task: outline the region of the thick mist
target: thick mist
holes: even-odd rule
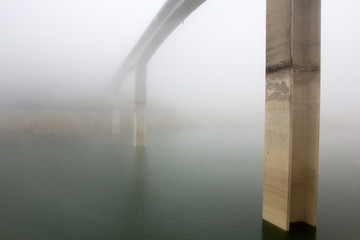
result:
[[[141,0],[126,1],[122,0],[90,1],[81,0],[47,1],[43,0],[25,1],[2,0],[0,6],[0,107],[5,115],[5,109],[49,109],[53,111],[70,108],[111,110],[111,103],[109,99],[109,88],[113,75],[162,5],[164,0],[145,1]],[[218,1],[213,0],[206,2],[181,24],[168,38],[149,62],[147,70],[148,101],[149,111],[160,118],[179,119],[199,125],[203,124],[238,125],[252,125],[263,128],[265,97],[265,63],[266,1],[240,1],[236,0]],[[322,2],[322,61],[321,94],[321,124],[327,126],[360,126],[360,115],[359,76],[357,72],[357,58],[360,54],[360,29],[355,26],[360,20],[358,12],[359,2],[352,0],[338,1],[328,0]],[[121,105],[125,115],[131,116],[133,92],[133,78],[131,74],[123,84],[120,93]]]

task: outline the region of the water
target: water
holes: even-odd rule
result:
[[[316,229],[301,225],[292,226],[292,233],[285,233],[262,220],[263,142],[263,129],[210,130],[206,129],[190,129],[185,130],[149,133],[147,149],[134,149],[131,144],[132,138],[126,133],[117,138],[107,134],[40,135],[6,134],[0,135],[0,239],[37,239],[64,239],[68,240],[77,239],[160,239],[304,239],[339,239],[360,240],[360,234],[360,136],[359,131],[321,131],[318,214],[318,225]]]

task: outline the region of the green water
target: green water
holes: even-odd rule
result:
[[[249,129],[221,130],[192,129],[149,134],[147,149],[136,149],[131,146],[132,138],[127,134],[116,137],[106,134],[41,135],[5,134],[0,135],[0,239],[43,240],[102,239],[167,239],[315,239],[339,239],[360,240],[360,131],[321,131],[319,174],[318,223],[317,229],[301,225],[292,226],[292,233],[285,233],[262,220],[263,140],[263,130]]]

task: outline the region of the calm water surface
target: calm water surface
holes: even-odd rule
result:
[[[323,240],[336,239],[360,240],[360,131],[348,130],[321,131],[318,213],[318,225],[316,229],[300,225],[292,226],[292,234],[287,234],[262,221],[263,139],[263,129],[243,129],[225,130],[191,129],[158,133],[149,133],[147,149],[136,149],[131,146],[132,139],[129,134],[114,137],[108,134],[39,135],[7,134],[0,135],[0,239],[43,240],[106,239],[182,239],[319,239]]]

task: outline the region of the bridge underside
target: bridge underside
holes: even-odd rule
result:
[[[317,198],[319,134],[320,71],[320,0],[267,0],[266,71],[265,139],[263,201],[263,218],[275,225],[288,231],[291,223],[301,221],[316,226]],[[115,76],[114,86],[116,90],[130,71],[135,70],[134,146],[146,146],[146,65],[153,54],[170,33],[193,11],[206,0],[168,0],[164,5],[128,56]],[[113,125],[114,133],[119,132],[119,115],[115,102]]]

